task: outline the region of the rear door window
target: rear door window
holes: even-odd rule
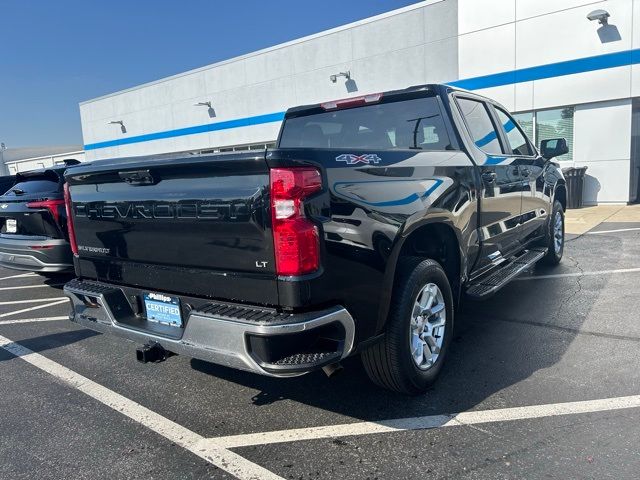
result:
[[[464,116],[471,136],[476,146],[486,153],[491,154],[505,154],[498,138],[498,134],[487,109],[484,103],[479,101],[458,97],[457,101]]]
[[[384,103],[290,118],[285,121],[279,147],[284,148],[369,149],[383,150],[388,149],[445,150],[452,148],[437,98],[431,97]]]

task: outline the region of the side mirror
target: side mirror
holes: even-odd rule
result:
[[[565,138],[558,138],[552,139],[542,140],[540,146],[541,154],[545,159],[549,160],[556,157],[563,155],[569,152],[568,146]]]

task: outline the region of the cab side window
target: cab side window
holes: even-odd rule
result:
[[[479,101],[458,97],[457,101],[464,116],[472,138],[477,147],[488,154],[504,154],[498,136],[496,129],[492,121],[487,108],[484,103]]]
[[[499,108],[495,108],[496,112],[508,139],[509,145],[514,155],[530,156],[535,155],[533,151],[523,132],[522,132],[514,119],[510,115]]]

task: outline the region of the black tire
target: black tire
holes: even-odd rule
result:
[[[561,203],[557,199],[554,203],[552,212],[547,227],[546,246],[548,250],[546,255],[541,259],[541,263],[552,266],[559,264],[563,256],[565,241],[565,221],[564,210]],[[557,219],[559,215],[561,222],[561,231],[562,235],[560,245],[558,250],[555,240],[555,227]]]
[[[398,266],[399,272],[394,288],[386,330],[383,340],[364,351],[361,356],[365,370],[372,381],[381,387],[401,393],[415,395],[423,393],[429,389],[437,378],[446,357],[453,332],[454,309],[452,292],[447,276],[439,263],[433,260],[414,257],[400,258]],[[420,369],[412,357],[410,341],[412,312],[418,296],[427,284],[435,284],[442,294],[445,306],[446,318],[440,351],[434,363],[426,369]]]

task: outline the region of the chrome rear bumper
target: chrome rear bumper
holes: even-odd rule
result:
[[[227,304],[208,304],[189,312],[183,329],[165,327],[182,334],[170,336],[140,328],[146,321],[137,317],[123,291],[116,286],[90,281],[71,280],[64,288],[64,294],[70,298],[72,306],[70,320],[89,329],[116,335],[140,344],[156,342],[169,351],[233,368],[250,371],[264,375],[281,377],[299,375],[338,361],[351,353],[354,344],[355,328],[353,318],[343,307],[337,306],[325,310],[300,314],[275,313],[266,309]],[[336,337],[328,343],[334,347],[323,350],[291,352],[281,358],[268,351],[271,345],[280,343],[287,349],[316,337],[321,338],[326,347],[326,337]],[[132,325],[132,316],[139,322],[137,327]]]

